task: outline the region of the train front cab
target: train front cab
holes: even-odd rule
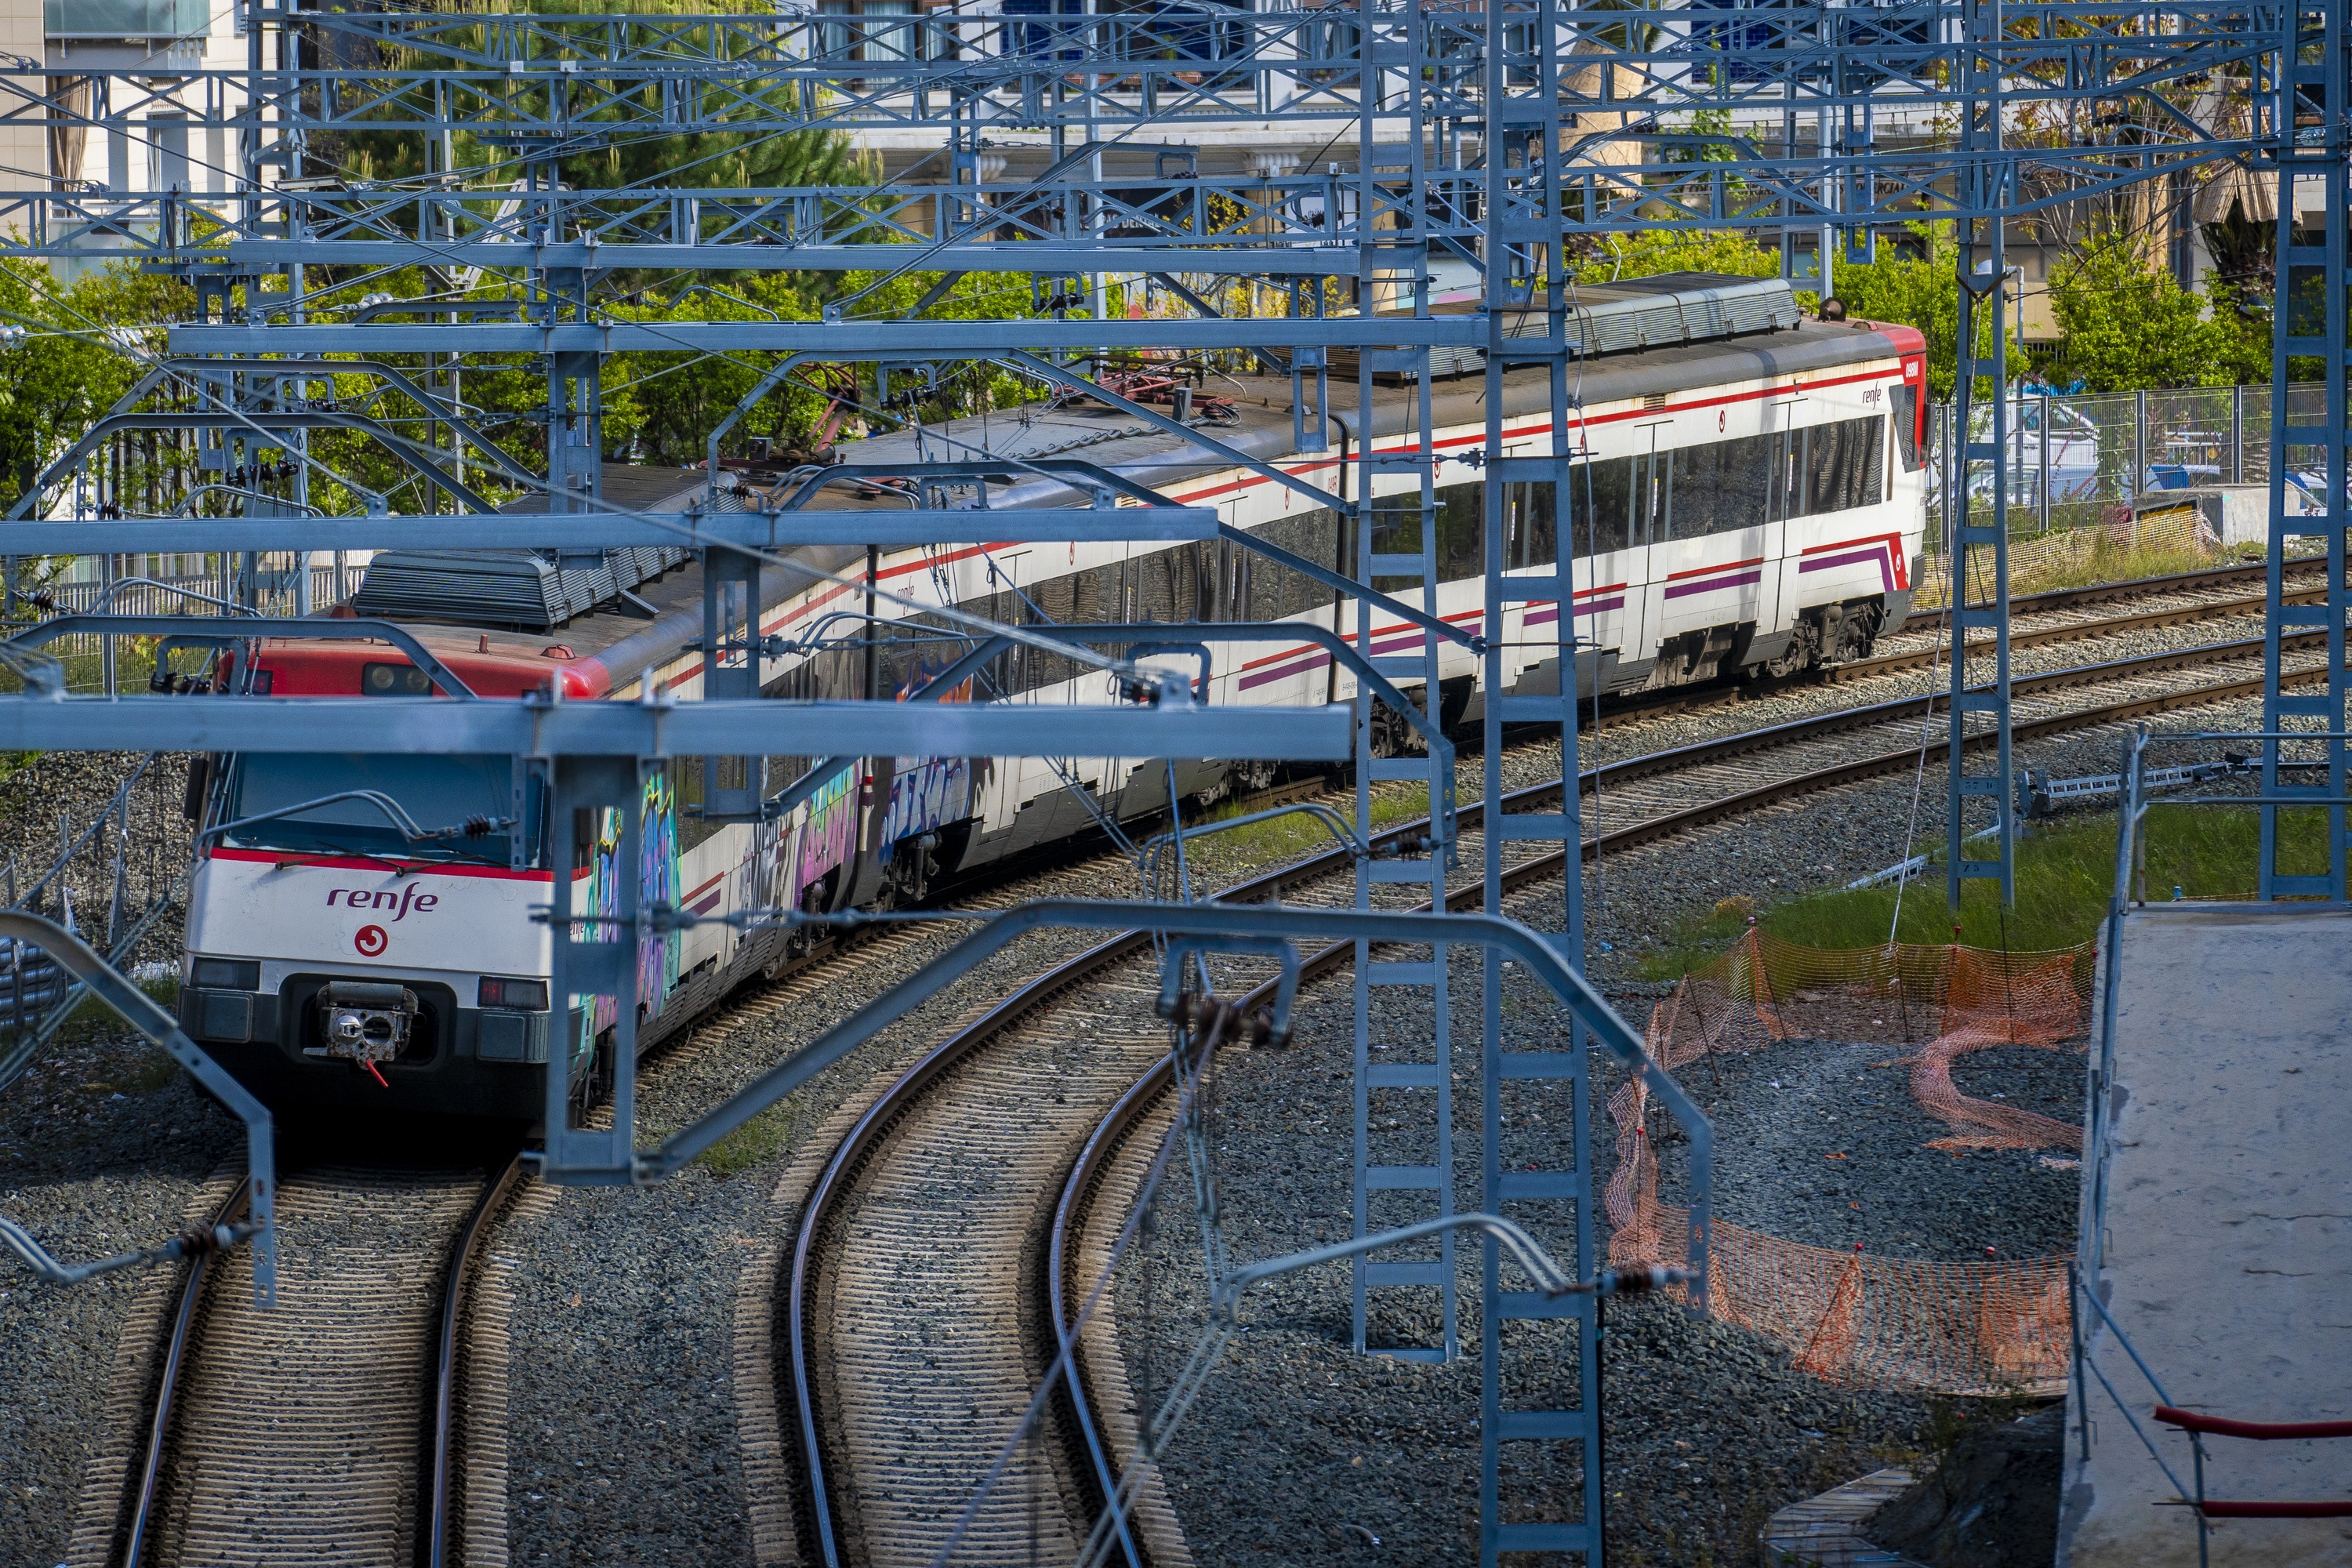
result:
[[[551,1036],[545,925],[527,920],[529,907],[548,903],[550,884],[535,849],[525,870],[511,869],[503,833],[462,838],[438,858],[413,851],[371,805],[348,800],[228,834],[205,852],[193,883],[179,1011],[184,1029],[268,1103],[537,1121],[543,1106],[541,1074]],[[502,814],[512,786],[506,757],[255,755],[226,759],[215,809],[224,823],[352,788],[381,790],[428,828]]]

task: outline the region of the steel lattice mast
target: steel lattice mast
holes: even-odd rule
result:
[[[2194,1],[2099,6],[1963,0],[1888,8],[1811,5],[1719,13],[1649,5],[1583,20],[1553,0],[1220,11],[1176,47],[1159,15],[1009,17],[963,9],[888,19],[890,45],[839,18],[343,12],[242,0],[246,63],[161,79],[136,68],[91,68],[79,101],[39,62],[0,63],[0,95],[14,114],[105,137],[192,110],[236,141],[234,188],[0,191],[0,255],[135,259],[184,279],[200,301],[144,382],[0,523],[0,554],[480,544],[512,515],[491,513],[483,476],[549,498],[520,543],[571,552],[685,539],[756,607],[759,552],[792,525],[754,510],[630,514],[601,497],[601,373],[617,352],[725,351],[879,365],[1028,357],[1062,370],[1104,348],[1253,353],[1292,380],[1302,454],[1339,448],[1351,638],[1430,722],[1439,717],[1438,630],[1384,637],[1373,617],[1435,604],[1439,458],[1433,446],[1432,352],[1481,351],[1488,395],[1484,448],[1485,907],[1498,910],[1507,843],[1542,840],[1568,849],[1558,951],[1582,964],[1573,550],[1578,511],[1570,237],[1690,226],[1778,232],[1853,236],[1928,214],[1963,223],[1953,572],[1972,542],[1991,555],[1982,606],[1955,616],[1950,889],[1980,873],[2010,889],[2003,223],[2139,182],[2241,160],[2275,160],[2282,197],[2266,728],[2319,735],[2330,800],[2345,795],[2345,8]],[[1213,275],[1253,280],[1295,301],[1282,318],[898,320],[642,322],[613,313],[596,289],[614,270]],[[1520,1293],[1491,1241],[1481,1258],[1482,1559],[1536,1549],[1602,1555],[1597,1318]],[[1354,1227],[1455,1209],[1447,950],[1379,958],[1365,942],[1356,969]],[[93,452],[122,431],[191,427],[213,470],[234,473],[273,448],[300,457],[299,487],[328,472],[307,443],[324,427],[377,439],[451,509],[399,513],[380,497],[346,517],[113,518],[59,501]],[[1499,958],[1488,953],[1480,993],[1481,1205],[1568,1225],[1580,1277],[1597,1261],[1587,1051],[1580,1025],[1560,1052],[1506,1050]],[[638,138],[817,130],[935,133],[949,177],[844,188],[564,187],[562,159]],[[1391,883],[1443,901],[1457,841],[1450,757],[1411,749],[1360,688],[1351,715],[1360,832],[1382,780],[1429,790],[1433,846],[1359,872],[1358,907]],[[1448,1241],[1428,1255],[1360,1262],[1353,1293],[1356,1345],[1439,1358],[1459,1351],[1456,1258]],[[1105,147],[1237,121],[1326,130],[1354,168],[1107,175]],[[562,816],[637,799],[660,718],[634,712],[600,743],[581,715],[546,718],[536,758]],[[323,269],[430,267],[520,285],[519,311],[354,310]],[[503,355],[533,363],[544,382],[545,461],[507,451],[467,418],[461,376]],[[635,1178],[633,1064],[619,1074],[610,1131],[567,1129],[563,1063],[550,1074],[550,1176],[615,1184]],[[2008,136],[2005,106],[2027,96],[2075,104],[2151,102],[2176,139],[2116,147]],[[635,950],[558,912],[556,991],[616,997],[621,1060],[633,1062]],[[1506,1322],[1551,1317],[1578,1368],[1574,1405],[1507,1408],[1500,1376]],[[1581,1499],[1557,1520],[1505,1519],[1498,1475],[1506,1443],[1580,1444]],[[321,185],[310,149],[356,131],[415,136],[430,176],[384,188]],[[1503,726],[1557,729],[1567,783],[1559,812],[1502,817]],[[1574,1128],[1537,1171],[1505,1168],[1503,1109],[1519,1083],[1569,1086]],[[1150,496],[1147,505],[1018,520],[1043,538],[1198,537],[1206,521]],[[2195,123],[2164,96],[2184,78],[2236,69],[2276,89],[2239,136]],[[308,405],[330,376],[374,378],[429,412],[431,437]],[[756,692],[752,625],[713,597],[705,692],[724,704]],[[1556,691],[1539,694],[1494,633],[1514,605],[1557,604]],[[2325,700],[2279,694],[2281,628],[2325,620],[2335,668]],[[1510,365],[1543,368],[1549,450],[1509,457],[1499,389]],[[1511,574],[1504,548],[1518,489],[1550,510],[1562,556],[1549,575]],[[2289,538],[2327,537],[2331,603],[2306,614],[2283,605],[2278,563]],[[2327,873],[2280,872],[2274,809],[2264,813],[2265,891],[2345,893],[2344,811],[2332,805]],[[1699,109],[1840,127],[1812,149],[1669,123]],[[985,138],[1041,129],[1053,139],[1046,174],[1012,186],[982,176]],[[1430,1039],[1412,1060],[1378,1060],[1378,1016],[1392,993],[1427,1000]],[[2285,517],[2288,443],[2324,449],[2325,516]],[[2288,356],[2324,358],[2329,384],[2321,429],[2289,423]],[[1465,315],[1430,310],[1433,258],[1478,268],[1484,298]],[[512,189],[466,189],[451,153],[460,134],[502,149]],[[1009,711],[972,721],[1003,748],[1070,746],[1069,732]],[[1998,861],[1963,863],[1964,804],[1990,795],[2003,827]],[[1956,113],[1960,148],[1895,143],[1885,126]],[[1374,377],[1411,378],[1406,429],[1374,431]],[[1960,728],[1973,710],[1999,728],[1995,772],[1963,767]],[[1438,1322],[1420,1342],[1388,1344],[1374,1324],[1391,1301]],[[1969,626],[1992,634],[1995,685],[1973,694],[1963,653]],[[1374,1124],[1374,1103],[1396,1104],[1428,1155],[1393,1152]],[[117,743],[122,715],[74,715],[57,733],[92,747]],[[1181,723],[1127,714],[1127,745],[1192,745]],[[2325,233],[2296,230],[2296,189],[2326,185]],[[164,384],[189,387],[189,411],[139,406]],[[1327,307],[1329,279],[1354,281],[1358,314]],[[617,922],[651,918],[625,877]],[[1968,499],[1989,475],[1990,523],[1976,522]],[[1989,440],[1973,434],[1979,384],[1990,386]]]

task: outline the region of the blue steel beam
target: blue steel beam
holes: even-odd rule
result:
[[[0,555],[245,551],[555,548],[711,545],[780,551],[805,544],[899,545],[1024,542],[1200,541],[1219,537],[1219,515],[1213,508],[1166,506],[1107,508],[1079,507],[709,512],[534,512],[265,518],[58,520],[0,523]]]
[[[182,80],[253,83],[255,104],[230,110],[238,127],[497,132],[512,142],[553,151],[591,150],[625,135],[888,125],[1113,126],[1195,119],[1351,119],[1361,110],[1353,86],[1368,52],[1383,72],[1419,71],[1436,82],[1429,100],[1442,115],[1449,96],[1477,97],[1485,20],[1478,13],[1429,13],[1427,27],[1411,31],[1424,7],[1393,6],[1339,14],[1361,22],[1360,39],[1332,44],[1328,12],[1217,13],[1178,38],[1167,15],[984,17],[950,12],[867,22],[841,17],[499,16],[252,10],[247,26],[289,23],[347,40],[329,57],[399,60],[390,68],[187,73]],[[1704,106],[1785,108],[1790,96],[1834,106],[1938,100],[1968,46],[1948,26],[1961,8],[1948,3],[1887,8],[1790,5],[1742,12],[1736,24],[1679,7],[1630,7],[1579,30],[1579,62],[1598,68],[1561,98],[1570,112],[1620,110],[1626,96],[1685,98]],[[2252,42],[2243,5],[2214,3],[2009,5],[1992,53],[2007,72],[2033,76],[2047,96],[2111,94],[2131,72],[2195,69],[2218,47],[2245,51]],[[47,73],[35,61],[0,75],[0,89],[45,99]],[[1741,68],[1707,82],[1706,67],[1731,50],[1734,25]],[[1063,58],[1083,58],[1114,68],[1072,76]],[[866,44],[864,60],[839,53],[840,37]],[[2068,68],[2094,54],[2107,63],[2095,73]]]
[[[2263,805],[2259,847],[2260,896],[2345,900],[2347,895],[2347,792],[2352,777],[2347,738],[2352,688],[2343,668],[2352,593],[2347,584],[2347,529],[2352,529],[2352,401],[2347,401],[2352,331],[2352,199],[2347,199],[2352,142],[2344,109],[2352,88],[2352,29],[2343,0],[2286,11],[2285,67],[2274,82],[2274,122],[2281,136],[2276,234],[2263,730],[2269,735],[2308,732],[2310,740],[2263,740],[2262,793],[2268,801],[2302,797],[2309,805]],[[2283,638],[2323,628],[2326,634],[2328,679],[2325,693],[2289,691],[2283,687]],[[2284,566],[2288,547],[2321,540],[2327,552],[2326,603],[2315,605],[2286,605]],[[2295,416],[2289,374],[2294,359],[2317,360],[2323,368],[2318,407]],[[2290,472],[2315,478],[2319,513],[2291,516],[2287,509]],[[2320,855],[2293,847],[2281,830],[2297,818],[2322,824]],[[2323,195],[2317,212],[2299,212],[2298,187],[2316,184]]]
[[[385,620],[353,618],[84,614],[61,616],[16,634],[4,644],[9,650],[29,652],[67,636],[133,636],[174,639],[180,647],[192,646],[203,638],[225,642],[264,637],[305,637],[324,640],[380,641],[397,647],[450,699],[460,701],[478,701],[477,695],[405,626]]]
[[[1522,331],[1539,321],[1541,335],[1507,336],[1505,318],[1491,315],[1485,371],[1484,626],[1498,633],[1508,611],[1548,601],[1559,607],[1551,633],[1532,647],[1495,637],[1485,658],[1483,907],[1502,914],[1510,842],[1555,845],[1564,852],[1559,930],[1551,945],[1570,971],[1582,975],[1585,946],[1580,792],[1564,789],[1558,812],[1506,815],[1502,762],[1506,724],[1558,734],[1564,775],[1580,768],[1575,521],[1592,508],[1574,481],[1590,469],[1572,465],[1570,374],[1580,348],[1563,284],[1573,274],[1548,214],[1566,211],[1572,159],[1548,155],[1554,134],[1534,111],[1558,95],[1561,61],[1554,56],[1517,82],[1504,60],[1489,61],[1486,97],[1517,106],[1486,159],[1485,212],[1516,244],[1487,248],[1488,291],[1528,301]],[[1599,1306],[1590,1298],[1564,1299],[1507,1287],[1505,1256],[1490,1237],[1481,1257],[1480,1564],[1495,1568],[1507,1552],[1573,1552],[1590,1568],[1601,1562],[1606,1497],[1602,1458]],[[1591,1276],[1597,1258],[1588,1034],[1573,1018],[1561,1048],[1529,1050],[1507,1030],[1501,954],[1489,948],[1481,976],[1481,1209],[1541,1218],[1556,1243],[1565,1227],[1576,1278]],[[1502,395],[1507,366],[1525,355],[1548,372],[1551,405],[1547,455],[1507,458]],[[1504,1458],[1541,1442],[1580,1472],[1580,1486],[1547,1489],[1506,1504]],[[1516,505],[1549,507],[1559,548],[1550,574],[1512,575],[1507,546],[1536,525],[1512,515]],[[1507,1331],[1524,1357],[1548,1334],[1561,1375],[1539,1380],[1540,1395],[1505,1368]],[[1490,33],[1516,16],[1533,16],[1539,30],[1559,24],[1562,0],[1486,0]],[[1506,1150],[1507,1115],[1524,1094],[1547,1095],[1540,1138],[1520,1116],[1519,1144]],[[1514,690],[1531,656],[1549,652],[1558,677],[1549,694]]]
[[[363,208],[349,193],[198,196],[0,191],[0,254],[85,256],[104,237],[108,256],[167,259],[194,269],[269,273],[298,263],[381,266],[393,247],[419,264],[521,270],[548,267],[665,271],[709,268],[841,272],[906,265],[907,243],[839,243],[838,226],[919,241],[920,228],[887,223],[837,189],[730,194],[633,187],[624,192],[562,192],[530,197],[527,211],[502,218],[478,211],[505,192],[419,192],[394,203],[373,192]],[[1887,225],[1954,213],[1955,152],[1939,146],[1825,155],[1737,146],[1725,138],[1631,133],[1595,142],[1613,151],[1608,164],[1574,161],[1563,186],[1576,199],[1563,231],[1674,230],[1697,221],[1713,227],[1774,231],[1813,218]],[[952,246],[925,254],[920,270],[994,273],[1129,271],[1281,277],[1356,275],[1361,242],[1393,246],[1395,231],[1318,216],[1334,210],[1320,179],[1230,177],[1204,180],[1192,195],[1220,196],[1247,214],[1247,222],[1187,237],[1172,225],[1150,237],[1074,243],[1039,237]],[[2266,155],[2258,139],[2211,137],[2116,146],[2001,149],[1981,154],[2013,187],[2012,215],[2046,211],[2153,179]],[[1472,207],[1475,174],[1435,172],[1423,181],[1433,212],[1425,237],[1467,244],[1484,233]],[[1091,203],[1123,195],[1133,222],[1150,216],[1139,181],[1073,191]],[[1401,182],[1395,199],[1375,199],[1375,220],[1395,215],[1405,199]],[[536,240],[532,235],[591,232],[599,239]],[[290,222],[321,238],[279,238]],[[200,234],[186,220],[199,213],[207,220]],[[965,187],[968,198],[997,193]]]
[[[917,360],[982,356],[1025,350],[1312,348],[1354,347],[1368,342],[1394,346],[1475,346],[1486,339],[1483,316],[1196,319],[1189,320],[988,320],[833,322],[751,321],[530,324],[496,323],[464,326],[318,323],[275,325],[182,323],[168,329],[173,353],[227,356],[338,353],[423,354],[807,352],[844,360]]]
[[[2012,277],[2004,257],[2010,190],[1997,171],[1971,155],[2001,146],[2007,122],[2004,84],[1979,56],[1963,56],[1961,129],[1965,215],[1959,223],[1957,373],[1949,472],[1952,652],[1949,667],[1947,851],[1948,900],[1958,910],[1967,880],[1993,880],[2004,907],[2015,903],[2009,577],[2009,422],[2013,411],[2007,392],[2007,329]],[[1996,735],[1994,767],[1989,774],[1972,771],[1968,746],[1971,713],[1986,715]],[[1978,690],[1969,680],[1971,632],[1990,630],[1994,674],[1989,689]],[[1992,857],[1969,858],[1978,819],[1967,808],[1977,800],[1990,805],[1997,841]],[[2000,0],[1969,0],[1970,39],[1986,41],[2000,23]],[[1989,521],[1979,521],[1973,494],[1980,479],[1988,488]],[[1972,554],[1987,564],[1984,597],[1976,602],[1978,575],[1969,566]],[[1980,405],[1988,415],[1985,439],[1976,435],[1975,416]],[[1979,377],[1988,385],[1983,403],[1977,401]]]
[[[17,751],[327,752],[644,757],[857,754],[1338,760],[1352,754],[1351,721],[1346,704],[1305,708],[997,704],[921,705],[889,702],[754,700],[667,703],[490,700],[127,697],[49,699],[0,696],[0,748]]]
[[[78,936],[42,918],[16,910],[0,910],[0,935],[44,952],[150,1042],[163,1048],[246,1125],[250,1186],[248,1221],[257,1229],[251,1239],[256,1300],[265,1308],[274,1303],[276,1254],[274,1128],[271,1113],[247,1089],[201,1050],[179,1027],[176,1020],[142,989],[118,972]]]
[[[1348,939],[1383,947],[1436,944],[1478,945],[1512,957],[1568,1007],[1596,1045],[1643,1077],[1691,1141],[1690,1267],[1697,1277],[1690,1293],[1694,1305],[1704,1310],[1711,1227],[1712,1124],[1644,1049],[1643,1038],[1558,950],[1555,939],[1501,915],[1221,904],[1142,904],[1073,900],[1024,903],[989,920],[971,936],[821,1035],[703,1118],[671,1136],[656,1150],[639,1152],[622,1174],[641,1183],[656,1182],[680,1170],[710,1146],[1024,933],[1048,928],[1119,931],[1142,929],[1170,938]]]

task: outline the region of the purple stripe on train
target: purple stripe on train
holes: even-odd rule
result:
[[[1801,560],[1799,569],[1801,574],[1839,566],[1867,562],[1874,563],[1879,568],[1885,591],[1892,593],[1895,587],[1886,549],[1882,545],[1875,545],[1868,549],[1832,556],[1811,557]]]
[[[1248,690],[1268,683],[1323,668],[1330,662],[1328,655],[1318,654],[1298,661],[1244,675],[1239,683],[1240,689]]]
[[[1680,597],[1759,583],[1763,573],[1759,568],[1733,576],[1718,577],[1707,581],[1674,584],[1665,587],[1663,597],[1669,600]]]
[[[1578,617],[1588,617],[1597,613],[1622,609],[1625,601],[1621,595],[1614,598],[1600,600],[1579,605],[1574,613]],[[1528,626],[1545,624],[1556,624],[1559,617],[1556,605],[1530,610],[1522,624]]]

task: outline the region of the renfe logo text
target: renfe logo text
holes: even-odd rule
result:
[[[400,890],[331,889],[326,901],[331,907],[341,900],[343,907],[353,909],[393,909],[398,911],[393,918],[395,924],[413,910],[418,912],[428,911],[437,906],[438,896],[431,893],[419,893],[413,883]]]

